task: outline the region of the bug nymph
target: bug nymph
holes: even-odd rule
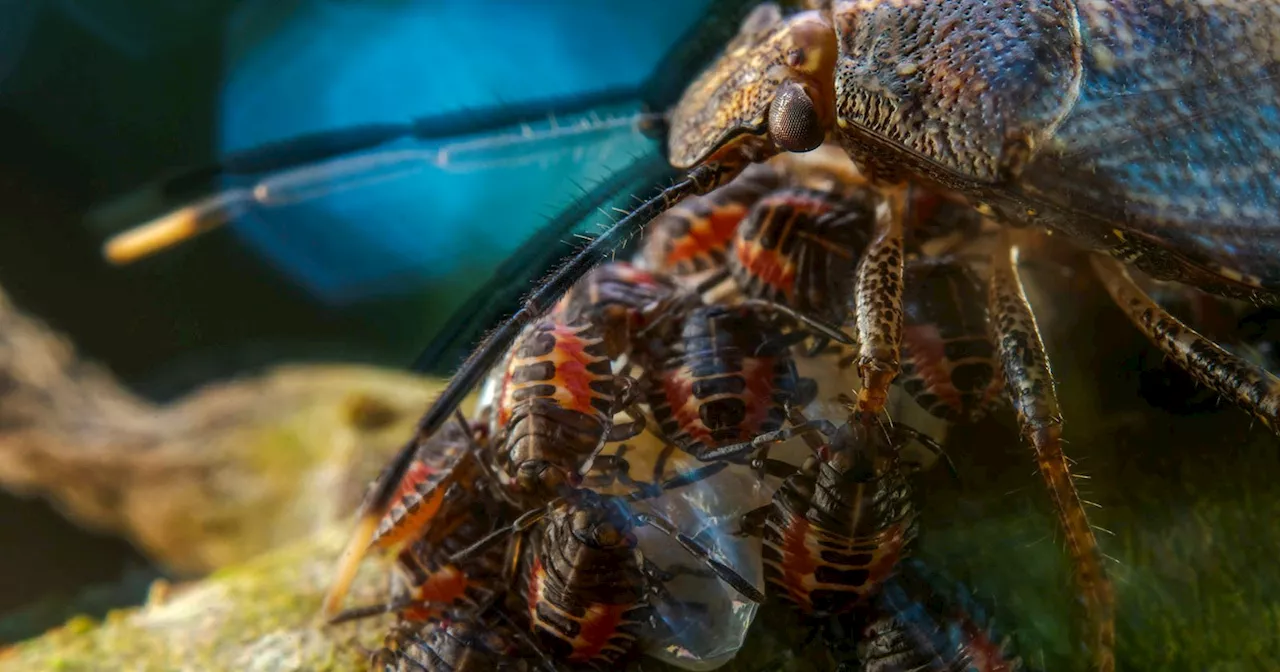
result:
[[[650,622],[653,596],[667,598],[663,584],[666,573],[644,558],[633,530],[644,524],[664,533],[750,601],[763,601],[763,594],[735,571],[711,556],[711,552],[681,532],[672,523],[657,513],[635,513],[629,503],[654,497],[674,488],[682,487],[717,473],[727,465],[716,463],[623,496],[601,495],[584,488],[524,514],[508,527],[499,530],[451,558],[458,563],[510,536],[509,557],[518,561],[507,566],[518,575],[519,590],[507,595],[511,611],[526,614],[526,624],[537,642],[557,660],[596,667],[613,664],[633,652],[641,629]]]
[[[661,432],[672,445],[701,459],[718,447],[750,440],[754,436],[780,428],[785,421],[785,409],[788,404],[802,405],[812,398],[814,387],[798,377],[789,350],[795,339],[782,333],[775,324],[761,315],[759,311],[748,307],[702,306],[688,313],[679,337],[657,361],[645,382],[649,405]]]
[[[479,615],[469,619],[446,619],[432,618],[418,625],[403,624],[395,627],[387,637],[383,647],[371,655],[371,667],[380,672],[529,672],[533,670],[555,670],[548,664],[538,665],[534,652],[525,650],[512,628],[495,618],[482,619]]]
[[[746,453],[801,433],[815,453],[800,467],[758,456],[752,463],[761,471],[784,478],[769,504],[744,515],[742,533],[764,536],[763,555],[768,596],[783,601],[808,619],[819,619],[853,610],[866,601],[891,574],[917,532],[916,512],[899,450],[913,439],[938,452],[942,450],[933,440],[900,423],[886,428],[866,426],[854,416],[837,428],[825,421],[807,421],[793,409],[794,426],[723,450],[727,453]]]
[[[786,305],[801,313],[835,324],[844,323],[849,313],[846,302],[850,292],[853,270],[869,242],[872,210],[864,200],[830,191],[793,186],[771,192],[755,203],[735,236],[727,268],[736,285],[745,296]]]
[[[910,260],[905,268],[904,319],[902,375],[898,382],[920,405],[934,415],[951,422],[973,422],[985,415],[1000,397],[1003,380],[1000,375],[995,346],[991,341],[988,312],[980,281],[962,260],[952,258],[936,259],[923,257]]]
[[[897,451],[878,442],[879,430],[855,422],[842,425],[832,438],[827,458],[814,460],[812,465],[787,478],[776,494],[764,527],[764,568],[770,593],[791,603],[801,613],[813,616],[825,616],[849,610],[873,592],[891,573],[916,533],[916,517],[908,486],[898,462]]]
[[[979,603],[965,586],[950,580],[914,559],[907,559],[878,595],[861,633],[858,649],[859,670],[866,672],[898,672],[909,670],[924,672],[1014,672],[1025,669],[1022,659],[1012,654],[1009,640],[995,632],[985,606]]]
[[[531,326],[515,345],[505,369],[493,419],[499,467],[514,480],[516,491],[542,502],[578,485],[581,471],[606,443],[624,440],[638,434],[644,426],[643,416],[635,412],[631,423],[614,425],[614,415],[633,406],[638,388],[631,379],[614,373],[603,333],[586,318],[568,322],[564,314],[553,315]]]
[[[584,501],[553,510],[530,542],[526,569],[520,574],[521,590],[531,632],[555,659],[573,663],[615,663],[632,650],[642,625],[648,620],[647,595],[648,580],[637,557],[636,539],[632,531],[631,517],[618,508],[619,501],[589,497]]]
[[[680,276],[690,276],[723,267],[738,228],[754,203],[765,194],[779,188],[781,177],[777,170],[766,164],[756,164],[722,187],[706,195],[685,200],[651,222],[641,252],[647,268]]]

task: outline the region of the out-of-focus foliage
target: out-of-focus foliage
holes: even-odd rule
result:
[[[81,525],[114,533],[129,539],[160,564],[180,574],[197,574],[245,560],[325,528],[352,511],[368,482],[405,437],[439,385],[413,376],[369,367],[333,365],[284,366],[256,376],[210,384],[173,403],[158,405],[134,395],[104,369],[80,359],[68,342],[38,322],[19,314],[0,292],[0,485],[14,492],[45,496]]]

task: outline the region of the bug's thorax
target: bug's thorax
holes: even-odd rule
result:
[[[972,193],[977,187],[1013,182],[1070,111],[1079,95],[1082,43],[1073,3],[1068,0],[920,2],[895,0],[846,0],[834,3],[832,20],[840,49],[835,72],[836,136],[857,163],[878,176],[908,174]]]

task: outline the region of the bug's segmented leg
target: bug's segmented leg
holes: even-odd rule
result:
[[[625,500],[633,502],[657,497],[670,490],[681,488],[711,477],[717,474],[728,466],[728,462],[718,462],[683,472],[663,481],[656,481],[647,484],[632,480],[627,484],[637,488],[633,493],[623,496]]]
[[[854,345],[855,341],[852,336],[842,331],[839,327],[824,320],[806,315],[788,306],[771,301],[759,299],[748,299],[742,301],[740,305],[777,312],[789,317],[799,325],[813,332],[817,336],[847,345]]]
[[[959,482],[960,476],[955,464],[939,442],[930,436],[915,429],[896,422],[889,430],[893,438],[892,444],[902,447],[913,440],[945,463],[951,476]]]
[[[1141,331],[1163,352],[1178,362],[1180,366],[1200,382],[1254,415],[1274,431],[1280,431],[1280,379],[1266,370],[1232,354],[1186,325],[1163,309],[1132,280],[1127,269],[1112,259],[1093,254],[1091,260],[1096,273],[1115,302]]]
[[[816,431],[826,436],[833,436],[836,431],[834,424],[824,419],[806,421],[799,425],[788,427],[758,435],[750,441],[723,446],[706,452],[697,456],[700,461],[709,461],[732,460],[743,456],[759,448],[763,448],[772,444],[784,442],[796,435],[806,435],[810,432]]]
[[[876,233],[856,271],[854,295],[854,314],[859,352],[857,364],[863,387],[858,396],[858,413],[867,419],[883,410],[887,400],[888,388],[899,373],[903,320],[903,281],[904,261],[903,222],[906,204],[906,189],[887,190],[883,201],[876,206]]]
[[[1053,378],[1039,331],[1016,269],[1017,250],[1009,247],[1007,254],[997,253],[993,266],[989,297],[993,334],[1006,379],[1007,393],[1017,415],[1022,432],[1034,448],[1038,468],[1045,482],[1058,517],[1073,564],[1078,591],[1083,602],[1087,642],[1096,671],[1114,671],[1114,595],[1093,530],[1090,526],[1063,452],[1062,421]]]
[[[375,616],[396,612],[413,604],[414,600],[411,596],[405,596],[382,603],[350,608],[342,611],[327,620],[325,624],[331,626]]]
[[[643,513],[636,516],[637,522],[651,526],[672,538],[686,551],[707,565],[719,577],[747,599],[757,603],[764,603],[765,595],[733,568],[714,558],[706,547],[679,531],[672,522],[654,513]]]
[[[622,392],[619,396],[617,407],[619,411],[631,418],[631,422],[613,425],[606,434],[607,443],[617,443],[629,440],[641,434],[647,426],[647,418],[641,409],[636,405],[640,402],[643,392],[641,386],[632,378],[623,376],[621,380]]]
[[[543,507],[526,512],[508,526],[502,527],[468,547],[457,552],[448,559],[448,564],[459,565],[490,547],[496,542],[509,535],[520,535],[544,519],[561,500],[557,499]]]

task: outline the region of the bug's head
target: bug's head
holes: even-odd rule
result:
[[[633,529],[632,516],[625,502],[613,497],[588,496],[575,507],[570,522],[572,534],[580,542],[592,548],[607,550],[633,549],[637,542]]]
[[[534,494],[543,494],[549,496],[555,496],[577,486],[576,473],[572,473],[546,460],[536,459],[525,461],[519,464],[515,476],[516,487],[520,492]]]
[[[831,485],[846,486],[869,482],[878,478],[891,468],[896,455],[888,445],[880,428],[853,421],[840,426],[821,456],[822,461],[819,479]],[[846,487],[837,487],[834,491],[847,491]]]
[[[834,122],[834,72],[837,46],[834,32],[818,12],[807,12],[784,18],[773,5],[766,5],[749,16],[737,37],[730,43],[721,57],[687,89],[671,115],[668,149],[672,165],[684,169],[708,162],[743,163],[761,161],[780,152],[806,152],[821,146]]]

